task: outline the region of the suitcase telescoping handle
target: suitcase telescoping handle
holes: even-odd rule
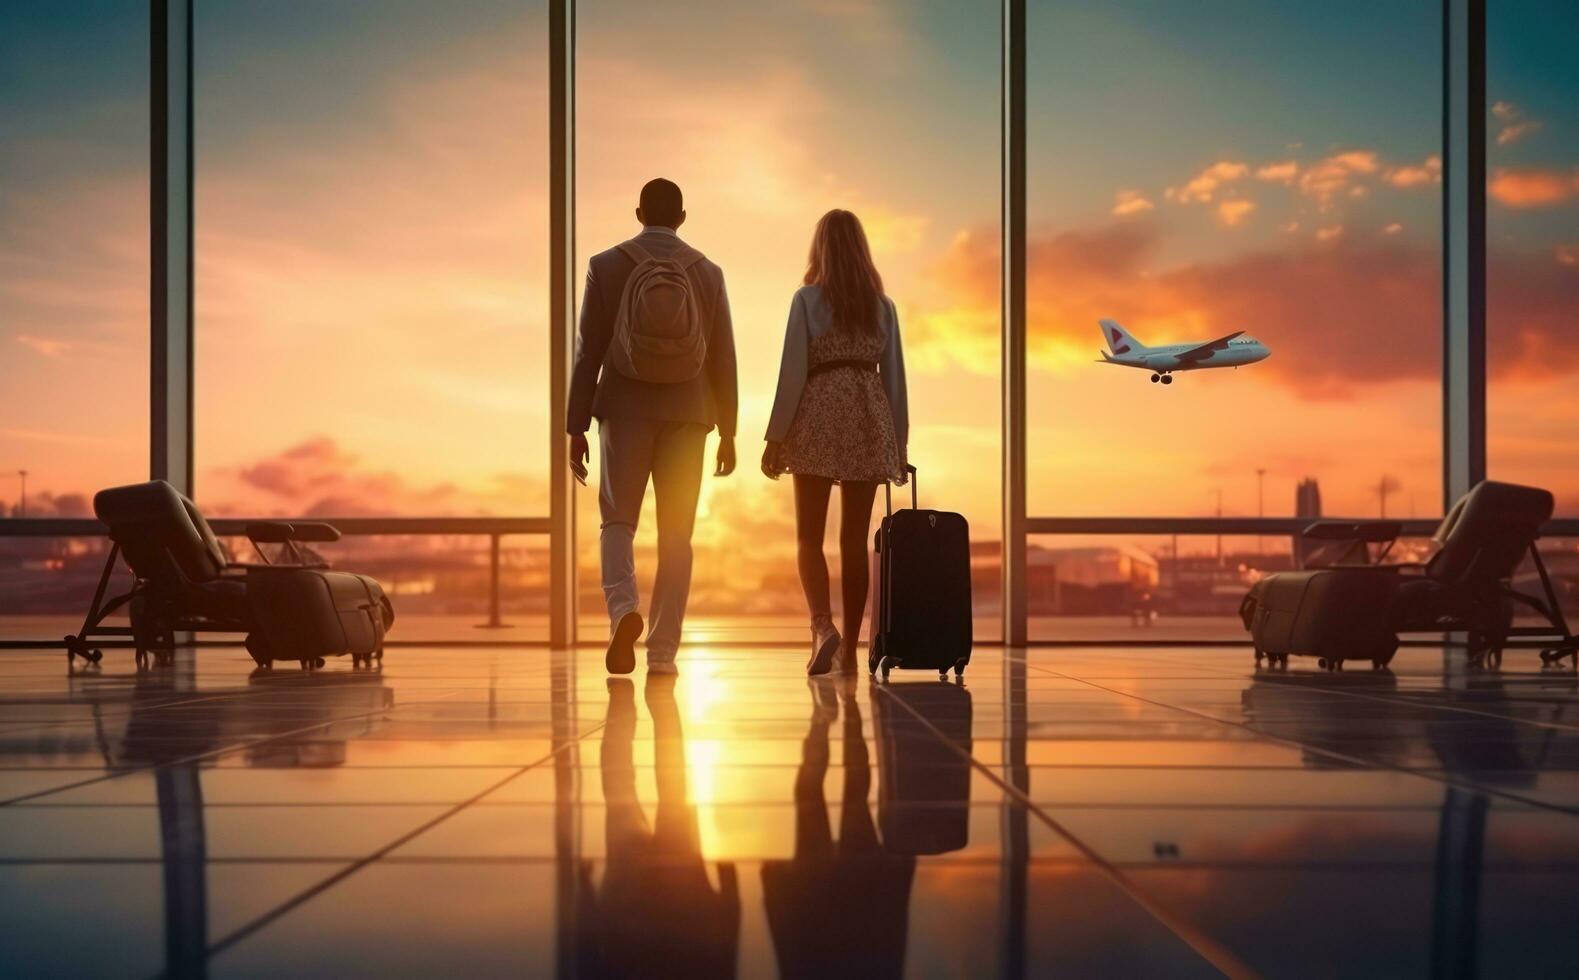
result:
[[[918,474],[916,466],[907,464],[905,468],[908,475],[912,493],[912,509],[916,509],[918,505],[917,490]],[[892,504],[891,483],[885,482],[885,509],[888,516],[892,516],[893,509]]]

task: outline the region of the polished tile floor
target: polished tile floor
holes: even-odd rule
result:
[[[0,976],[812,976],[1571,975],[1579,943],[1579,679],[1512,652],[1499,672],[1445,672],[1439,650],[1404,650],[1391,673],[1254,672],[1244,648],[979,650],[963,685],[896,671],[891,684],[805,680],[799,650],[719,647],[686,651],[679,677],[606,678],[599,651],[392,648],[381,671],[287,669],[254,678],[241,652],[208,648],[142,674],[117,650],[96,671],[69,676],[59,652],[0,653]]]

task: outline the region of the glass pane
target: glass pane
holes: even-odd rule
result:
[[[464,640],[546,642],[548,635],[548,584],[549,548],[546,536],[511,536],[500,538],[497,605],[492,590],[493,558],[489,537],[476,535],[349,535],[334,544],[312,546],[313,550],[334,566],[373,576],[381,584],[396,610],[396,624],[389,637],[402,643]],[[239,561],[261,561],[252,544],[243,537],[222,538],[227,551]],[[275,557],[274,546],[265,546],[271,559]]]
[[[1572,56],[1579,39],[1579,7],[1531,0],[1498,0],[1487,5],[1487,232],[1488,464],[1491,477],[1545,487],[1557,493],[1559,514],[1579,516],[1579,396],[1571,379],[1579,360],[1579,62]]]
[[[143,2],[102,2],[66,5],[29,0],[0,7],[0,161],[0,514],[82,516],[97,489],[146,477],[148,463],[148,12]],[[20,470],[26,470],[27,506],[22,507]]]
[[[1300,480],[1317,480],[1329,514],[1375,515],[1385,495],[1390,516],[1430,516],[1440,508],[1440,44],[1439,4],[1268,4],[1242,0],[1204,5],[1145,0],[1098,4],[1032,3],[1029,15],[1029,510],[1041,515],[1290,515]],[[1105,357],[1138,359],[1144,347],[1180,346],[1174,353],[1239,331],[1264,343],[1271,357],[1238,370],[1178,370],[1167,385],[1148,380],[1153,371],[1103,363]],[[1133,333],[1128,343],[1107,337],[1097,321],[1106,317]]]
[[[996,547],[1000,525],[999,270],[999,25],[995,10],[944,2],[770,5],[698,0],[662,4],[622,0],[580,6],[577,26],[578,262],[639,232],[633,213],[641,186],[655,175],[674,179],[685,193],[688,216],[681,233],[725,270],[739,353],[739,472],[726,480],[706,478],[698,518],[691,610],[695,621],[746,614],[756,623],[781,622],[798,638],[805,627],[805,602],[796,577],[791,481],[766,481],[757,467],[774,392],[790,299],[801,280],[814,222],[830,208],[847,207],[863,219],[888,293],[898,306],[908,372],[912,423],[910,458],[919,468],[922,506],[966,513],[976,540]],[[579,491],[581,564],[588,613],[599,612],[596,494]],[[638,563],[651,554],[651,498],[638,543]],[[981,602],[982,636],[997,636],[996,610]],[[827,551],[838,564],[831,531]]]
[[[198,5],[196,27],[196,312],[197,496],[211,514],[443,515],[545,513],[549,414],[547,401],[546,16],[543,0],[432,4],[421,0],[256,2],[213,0]]]
[[[1295,540],[1288,535],[1033,535],[1028,546],[1028,602],[1030,638],[1034,641],[1146,642],[1151,641],[1242,642],[1249,639],[1239,615],[1240,602],[1255,582],[1270,574],[1295,568]],[[1421,561],[1433,551],[1428,539],[1401,538],[1386,553],[1387,561]],[[1303,567],[1313,567],[1341,559],[1334,548],[1299,543],[1305,547]]]
[[[140,0],[111,0],[66,4],[34,0],[17,0],[0,5],[0,231],[0,517],[89,516],[92,494],[101,488],[145,479],[148,471],[149,182],[148,9]],[[62,622],[81,619],[104,558],[98,541],[0,538],[0,636],[63,636]]]

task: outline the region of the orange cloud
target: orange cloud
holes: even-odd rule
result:
[[[1373,150],[1354,150],[1332,155],[1314,163],[1300,176],[1299,185],[1301,192],[1314,199],[1324,206],[1335,196],[1346,189],[1357,176],[1375,174],[1380,168],[1378,156]]]
[[[1436,182],[1440,179],[1441,161],[1439,156],[1431,155],[1420,165],[1404,165],[1392,168],[1386,174],[1384,178],[1389,185],[1400,189],[1407,189]]]
[[[344,448],[335,438],[319,434],[272,454],[235,467],[219,467],[201,474],[206,507],[214,513],[253,515],[357,516],[387,514],[453,515],[520,512],[522,500],[546,499],[546,486],[523,474],[504,472],[493,474],[486,487],[460,487],[450,482],[418,483],[396,472],[366,465],[359,455]]]
[[[59,357],[71,350],[72,346],[69,342],[56,338],[47,338],[28,335],[17,335],[13,338],[17,343],[29,349],[42,356],[54,358]]]
[[[1497,140],[1498,145],[1508,145],[1536,132],[1543,128],[1543,123],[1535,120],[1528,120],[1505,127],[1498,133]]]
[[[1543,121],[1524,118],[1524,113],[1519,107],[1508,101],[1499,101],[1492,106],[1491,113],[1504,124],[1497,136],[1497,145],[1509,145],[1537,132],[1544,127]]]
[[[1405,226],[1398,222],[1394,222],[1389,224],[1382,229],[1382,233],[1388,235],[1395,235],[1401,232]]]
[[[1116,216],[1127,216],[1145,212],[1154,208],[1154,204],[1137,191],[1129,189],[1119,189],[1115,195],[1115,202],[1111,213]]]
[[[1293,160],[1263,165],[1256,170],[1256,176],[1259,180],[1286,183],[1291,183],[1297,174],[1299,169],[1298,163]]]
[[[1336,239],[1342,235],[1343,229],[1342,225],[1335,225],[1317,229],[1315,237],[1318,242],[1328,242]]]
[[[1095,320],[1112,316],[1158,344],[1242,328],[1265,340],[1279,355],[1256,367],[1257,375],[1312,399],[1351,399],[1369,385],[1402,381],[1432,382],[1440,376],[1440,254],[1434,249],[1411,244],[1401,236],[1350,238],[1330,229],[1326,243],[1287,246],[1210,263],[1154,268],[1160,231],[1152,221],[1129,221],[1100,228],[1035,236],[1028,244],[1029,351],[1035,366],[1058,372],[1089,360]],[[1508,253],[1492,254],[1490,313],[1501,337],[1521,337],[1517,343],[1496,345],[1493,367],[1499,377],[1544,376],[1579,369],[1579,266]],[[959,236],[937,273],[962,308],[983,311],[980,321],[954,320],[955,330],[996,330],[1000,282],[995,235]],[[907,345],[946,344],[957,350],[961,336],[909,333]],[[985,363],[980,370],[997,371],[996,363]]]
[[[1579,170],[1568,171],[1534,168],[1497,168],[1488,184],[1488,192],[1495,201],[1510,208],[1521,209],[1547,207],[1564,204],[1579,194]]]
[[[1242,223],[1248,215],[1256,209],[1256,202],[1246,199],[1234,199],[1221,202],[1218,207],[1217,212],[1218,219],[1224,226],[1235,227]]]
[[[1165,192],[1166,198],[1182,203],[1210,201],[1218,188],[1225,184],[1239,180],[1249,172],[1249,167],[1245,163],[1225,160],[1213,163],[1179,188],[1170,187]]]

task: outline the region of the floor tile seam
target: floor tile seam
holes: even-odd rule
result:
[[[1570,725],[1561,723],[1527,719],[1503,713],[1491,712],[1459,705],[1423,703],[1416,699],[1386,696],[1373,693],[1315,686],[1297,687],[1290,685],[1291,689],[1302,692],[1308,692],[1327,697],[1346,697],[1415,708],[1427,708],[1437,711],[1460,713],[1492,720],[1513,722],[1533,727],[1550,729],[1566,732],[1579,732],[1579,725]],[[1202,664],[1200,668],[1221,677],[1243,679],[1243,674]],[[1546,676],[1539,674],[1518,674],[1509,676],[1520,677],[1524,676],[1535,677]],[[1129,658],[1131,662],[1146,662],[1133,658]],[[1035,666],[1028,660],[1027,665]]]
[[[1387,814],[1440,813],[1440,802],[1405,805],[1375,805],[1344,803],[1159,803],[1124,801],[1087,801],[1038,798],[1027,794],[1027,799],[1040,806],[1071,810],[1104,810],[1219,813],[1258,813]],[[206,810],[247,809],[298,809],[303,810],[431,808],[453,806],[456,801],[402,801],[298,802],[204,802],[196,805]],[[77,803],[17,803],[16,812],[39,810],[159,810],[158,803],[85,802]],[[687,800],[687,805],[716,809],[732,807],[796,807],[794,800],[771,800],[701,801]],[[550,800],[494,800],[476,802],[470,806],[495,809],[558,806]],[[1504,814],[1553,813],[1552,809],[1499,800],[1494,812]],[[958,803],[908,803],[904,807],[941,809],[959,807]],[[581,800],[572,805],[589,809],[607,807],[606,801]],[[967,803],[971,808],[1000,807],[1000,800]],[[1563,818],[1573,815],[1563,811],[1555,811]]]
[[[1010,801],[1017,803],[1039,819],[1077,851],[1089,865],[1097,870],[1138,906],[1206,962],[1225,976],[1237,978],[1254,977],[1258,975],[1228,949],[1155,902],[1093,848],[1065,827],[1022,792],[964,750],[933,725],[914,707],[887,692],[886,682],[879,684],[874,680],[869,683],[873,699],[880,694],[893,697],[895,703],[916,718],[929,729],[934,737],[988,777]]]
[[[329,876],[207,946],[204,954],[211,959],[365,868],[375,863],[508,784],[523,774],[552,760],[603,728],[600,724],[592,728],[582,731],[550,751],[531,765],[525,766],[478,792],[468,799],[447,807],[444,811],[378,848],[349,866]]]
[[[1028,664],[1029,668],[1080,681],[1096,689],[1106,691],[1114,695],[1162,707],[1224,726],[1247,731],[1267,740],[1289,745],[1356,767],[1393,772],[1482,795],[1490,796],[1537,808],[1579,816],[1579,806],[1570,807],[1549,803],[1493,787],[1458,779],[1441,770],[1414,769],[1380,760],[1351,755],[1290,737],[1272,733],[1248,723],[1223,719],[1183,706],[1170,704],[1035,665]]]
[[[135,773],[155,772],[161,769],[188,766],[210,759],[215,759],[285,739],[296,738],[313,731],[337,724],[388,714],[394,709],[385,707],[319,722],[296,729],[259,738],[161,763],[134,767],[54,788],[21,795],[0,801],[0,809],[53,794],[126,777]]]
[[[1302,873],[1434,873],[1444,866],[1434,859],[1409,862],[1329,862],[1185,861],[1165,860],[1125,860],[1109,862],[1113,868],[1128,871],[1223,871],[1273,874]],[[559,859],[553,855],[456,855],[387,856],[379,860],[379,866],[423,865],[555,865]],[[100,857],[0,859],[0,868],[59,867],[163,867],[163,857],[112,856]],[[347,865],[357,862],[358,857],[311,855],[255,856],[206,857],[205,866],[260,866]],[[1542,875],[1579,870],[1579,862],[1533,863],[1485,860],[1473,865],[1482,872],[1503,875]],[[915,855],[923,868],[985,867],[1002,868],[1002,856],[958,857]],[[1090,862],[1083,856],[1037,855],[1025,862],[1029,868],[1087,868]],[[732,856],[733,863],[758,864],[782,860],[773,854]],[[607,859],[601,857],[588,859],[595,862]],[[1446,866],[1463,866],[1458,861]]]

